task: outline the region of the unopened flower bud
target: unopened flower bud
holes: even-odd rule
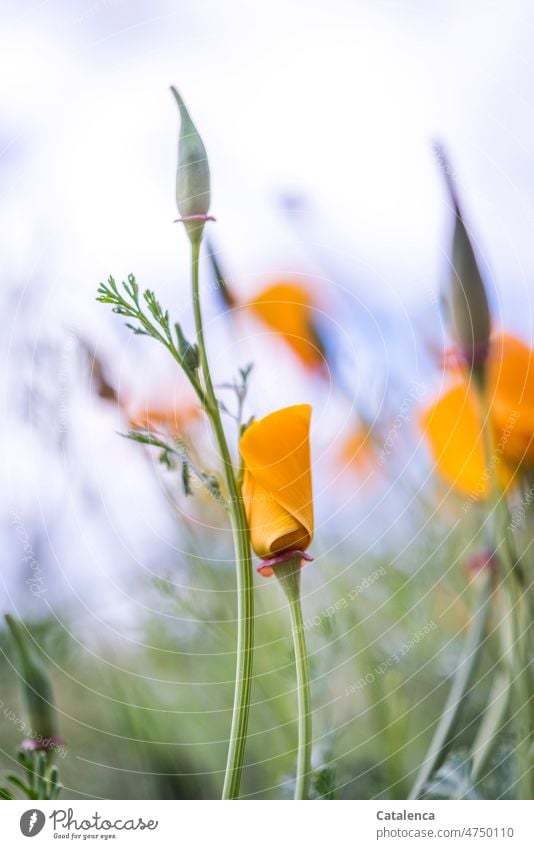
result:
[[[18,665],[19,681],[23,699],[27,709],[29,725],[29,748],[49,749],[61,741],[57,734],[57,723],[53,692],[51,682],[47,671],[34,649],[29,635],[22,623],[18,622],[9,614],[5,617],[18,658]]]
[[[173,86],[171,89],[179,108],[181,120],[178,153],[178,160],[176,184],[176,196],[178,210],[187,232],[191,240],[200,240],[206,220],[209,220],[210,192],[210,174],[207,153],[201,138],[178,91]]]
[[[442,148],[436,148],[456,217],[453,237],[451,274],[448,286],[444,296],[452,331],[464,360],[474,373],[482,376],[489,349],[491,327],[491,317],[487,293],[479,268],[473,246],[466,227],[449,165]]]

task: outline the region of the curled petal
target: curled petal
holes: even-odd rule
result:
[[[257,555],[261,557],[268,557],[276,552],[297,547],[307,548],[311,541],[310,534],[299,520],[276,500],[273,494],[260,485],[256,479],[246,469],[243,486],[243,496],[250,528],[252,546]]]
[[[299,405],[278,411],[251,425],[241,437],[240,447],[245,466],[243,493],[253,548],[259,556],[264,558],[289,549],[306,549],[311,543],[314,526],[309,440],[309,431],[311,412],[309,405]]]

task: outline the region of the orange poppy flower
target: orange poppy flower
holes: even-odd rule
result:
[[[483,434],[483,414],[475,387],[465,376],[423,414],[422,423],[438,468],[443,476],[460,491],[471,496],[484,498],[490,495],[493,472],[504,488],[508,486],[521,465],[534,460],[534,351],[514,336],[502,333],[494,337],[491,342],[486,371],[486,393],[494,449],[492,458],[486,456]]]
[[[265,561],[258,571],[266,577],[273,574],[273,566],[279,559],[287,559],[287,555],[310,559],[304,553],[312,542],[314,523],[309,438],[311,411],[310,405],[298,405],[279,410],[252,424],[241,437],[240,450],[245,466],[243,489],[243,498],[250,529],[252,546],[257,555]]]
[[[296,283],[283,281],[271,285],[246,304],[260,320],[281,337],[304,367],[312,371],[324,373],[326,369],[324,348],[318,333],[314,316],[315,308],[309,292],[306,288]]]

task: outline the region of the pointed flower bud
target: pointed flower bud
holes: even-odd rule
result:
[[[482,376],[489,347],[491,328],[491,317],[486,289],[481,275],[472,243],[467,230],[448,161],[443,150],[437,146],[437,154],[445,179],[456,218],[453,237],[451,276],[445,297],[452,332],[459,347],[464,360],[474,373]]]
[[[278,565],[289,559],[298,559],[301,564],[311,558],[304,553],[312,541],[314,526],[313,503],[310,458],[309,435],[311,408],[305,404],[279,410],[252,424],[244,433],[240,441],[240,450],[245,466],[243,493],[245,508],[250,528],[252,547],[263,562],[259,570],[263,576],[269,577],[274,574]]]
[[[178,160],[176,184],[176,196],[178,210],[190,239],[196,241],[201,239],[204,226],[206,220],[212,220],[208,215],[210,203],[210,172],[206,150],[199,134],[179,93],[175,88],[170,87],[179,108],[181,121],[178,152]]]
[[[29,733],[29,739],[24,741],[23,747],[34,749],[50,749],[59,743],[63,742],[57,735],[57,719],[52,686],[48,673],[36,653],[26,629],[9,614],[5,617],[18,658],[18,669],[22,694],[26,707],[30,726]]]

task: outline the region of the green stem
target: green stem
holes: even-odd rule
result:
[[[280,564],[275,567],[275,574],[283,588],[289,603],[295,657],[297,681],[298,707],[298,745],[296,782],[294,798],[298,800],[308,800],[311,772],[312,734],[311,700],[308,661],[304,626],[300,598],[300,574],[301,568],[300,559],[293,559]]]
[[[488,704],[479,725],[471,751],[471,770],[469,778],[470,784],[474,787],[482,776],[484,771],[497,744],[499,736],[503,728],[509,706],[511,683],[511,678],[508,670],[498,669],[495,675],[488,699]]]
[[[531,623],[524,571],[511,529],[511,519],[505,494],[499,484],[497,476],[493,473],[491,484],[491,513],[493,520],[494,545],[502,565],[503,596],[507,609],[503,614],[509,617],[512,646],[511,659],[513,676],[511,689],[517,741],[518,783],[520,799],[533,799],[534,771],[531,754],[531,745],[533,726],[533,714],[528,646],[531,629]],[[482,410],[484,443],[487,463],[493,471],[497,449],[494,444],[490,421],[490,412],[484,385],[477,386]]]
[[[222,799],[234,799],[238,797],[243,767],[250,707],[254,643],[254,615],[253,576],[249,532],[240,486],[237,481],[210,372],[205,343],[199,289],[199,263],[200,237],[191,239],[192,251],[192,288],[193,306],[201,370],[205,386],[206,410],[212,425],[223,465],[224,475],[229,497],[229,508],[236,559],[237,587],[237,618],[238,624],[236,674],[233,711]]]
[[[510,618],[499,614],[497,624],[501,649],[498,664],[494,673],[493,681],[485,710],[478,727],[474,741],[470,751],[470,759],[471,767],[469,776],[465,779],[463,791],[458,798],[465,798],[483,776],[492,754],[495,749],[504,726],[509,708],[512,686],[513,664],[510,649],[512,637]]]
[[[423,791],[428,781],[441,764],[453,739],[458,717],[474,676],[482,648],[492,593],[492,576],[489,569],[485,569],[480,576],[477,596],[473,615],[465,641],[463,650],[453,677],[450,692],[436,729],[427,755],[420,769],[409,797],[411,799],[417,799]]]
[[[510,660],[512,668],[512,704],[517,742],[518,783],[519,799],[533,799],[534,789],[534,767],[532,759],[531,746],[534,724],[534,713],[529,655],[529,644],[532,627],[530,604],[524,576],[514,541],[509,530],[509,512],[503,494],[496,505],[495,524],[498,550],[503,556],[504,566],[503,584],[504,616],[510,619],[511,644]]]
[[[527,599],[515,574],[509,572],[505,578],[503,594],[508,605],[508,611],[505,610],[504,615],[510,618],[511,641],[510,656],[513,673],[512,692],[514,699],[514,719],[517,742],[516,746],[518,769],[518,794],[520,799],[532,800],[534,791],[534,772],[531,748],[532,734],[532,711],[533,700],[529,669],[528,637],[531,624]]]

